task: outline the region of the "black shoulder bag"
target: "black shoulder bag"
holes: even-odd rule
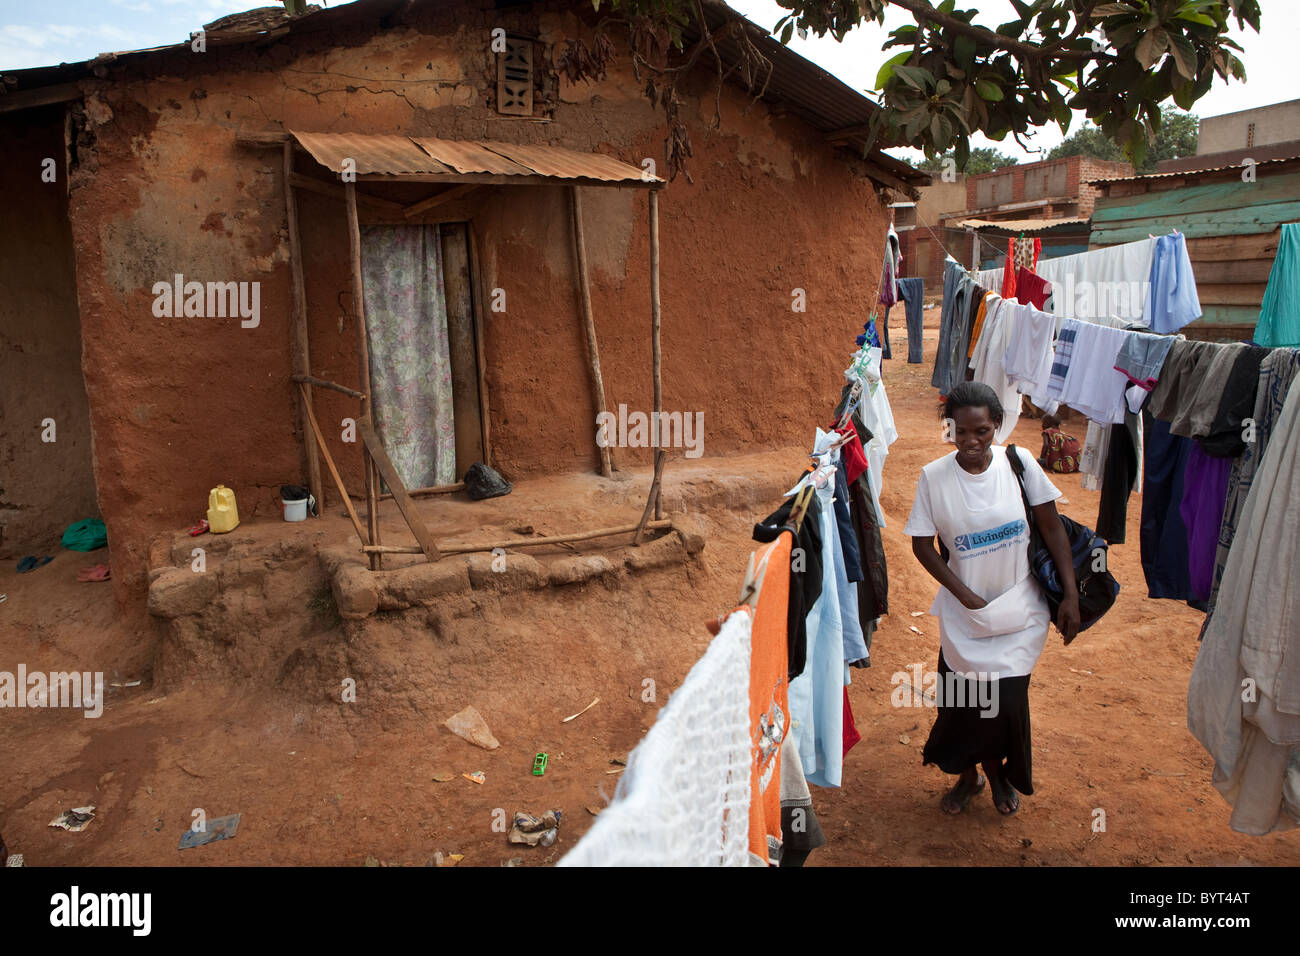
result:
[[[1080,631],[1085,630],[1101,618],[1115,603],[1120,586],[1107,569],[1108,542],[1093,531],[1064,515],[1058,515],[1063,525],[1070,548],[1078,592],[1081,622]],[[1039,583],[1048,601],[1052,621],[1056,623],[1064,592],[1056,565],[1038,530],[1025,488],[1023,477],[1024,466],[1013,443],[1006,448],[1008,461],[1019,484],[1030,530],[1028,554],[1031,572]]]

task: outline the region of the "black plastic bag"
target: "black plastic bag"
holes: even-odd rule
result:
[[[463,479],[470,497],[475,500],[481,500],[505,495],[512,492],[512,486],[498,472],[481,462],[477,462],[469,467]]]

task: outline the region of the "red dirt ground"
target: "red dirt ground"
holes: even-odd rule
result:
[[[300,618],[312,621],[306,642],[291,648],[277,618],[246,632],[205,638],[293,657],[296,666],[241,682],[195,672],[168,688],[153,686],[152,663],[164,631],[159,624],[119,613],[107,585],[75,583],[75,571],[103,558],[60,551],[52,564],[25,576],[0,568],[0,670],[102,669],[110,682],[144,678],[137,688],[110,688],[104,716],[93,721],[63,710],[0,710],[0,831],[30,865],[362,865],[370,856],[388,865],[424,865],[436,851],[466,854],[462,865],[551,864],[574,844],[617,781],[610,761],[632,748],[710,639],[700,623],[734,602],[749,550],[751,523],[776,505],[775,491],[798,471],[800,451],[789,448],[743,459],[670,462],[668,502],[685,501],[710,477],[722,474],[753,493],[713,493],[711,509],[693,516],[707,534],[707,548],[693,563],[616,581],[509,596],[474,597],[471,613],[450,619],[430,610],[388,614],[341,626],[319,602],[319,581],[304,569]],[[1001,819],[985,793],[958,819],[937,808],[949,778],[919,761],[933,711],[890,706],[891,675],[919,662],[929,672],[937,662],[937,624],[925,614],[937,585],[916,565],[902,530],[921,465],[944,454],[929,377],[937,316],[928,313],[927,364],[886,363],[886,382],[900,433],[884,471],[891,609],[873,641],[873,669],[855,673],[850,695],[863,740],[847,757],[842,790],[814,789],[815,807],[830,841],[808,865],[972,864],[1297,865],[1300,835],[1247,838],[1228,829],[1229,808],[1210,783],[1211,761],[1185,727],[1185,695],[1202,615],[1182,605],[1146,599],[1137,545],[1140,498],[1131,501],[1128,544],[1112,547],[1112,567],[1125,589],[1106,620],[1065,649],[1054,633],[1030,683],[1036,791],[1013,819]],[[609,490],[585,474],[518,486],[519,508],[545,491],[547,526],[570,531]],[[556,847],[511,847],[493,823],[518,809],[539,812],[552,806],[566,813]],[[182,852],[176,848],[197,807],[212,817],[242,812],[237,838]],[[439,725],[468,703],[480,709],[503,746],[491,754],[468,745]],[[1058,476],[1071,515],[1092,525],[1098,501],[1074,476]],[[97,805],[98,817],[80,834],[46,827],[63,808]],[[357,705],[335,703],[338,673],[360,674]],[[1037,421],[1025,420],[1012,440],[1037,451]],[[528,773],[536,751],[552,755],[544,778]],[[439,503],[469,521],[477,506],[466,501]],[[645,676],[657,681],[657,704],[640,701]],[[598,695],[602,701],[571,724],[560,721]],[[1095,809],[1105,810],[1106,832],[1091,830]],[[458,774],[485,770],[481,787]],[[630,487],[645,489],[647,475],[633,472]],[[345,521],[329,518],[342,541]],[[1083,437],[1077,418],[1065,428]],[[258,535],[288,533],[268,525]]]

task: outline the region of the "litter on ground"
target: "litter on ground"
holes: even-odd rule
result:
[[[513,824],[508,836],[509,843],[532,846],[551,846],[556,840],[563,812],[557,808],[547,811],[539,817],[517,810],[513,817]]]
[[[49,827],[62,829],[73,832],[79,832],[84,829],[95,816],[95,806],[86,806],[66,810],[48,824]]]
[[[495,750],[500,746],[499,741],[494,737],[482,715],[473,706],[469,706],[444,722],[445,727],[458,736],[475,745],[488,750]]]
[[[569,722],[575,719],[585,713],[593,707],[601,700],[597,696],[593,701],[580,711],[562,720],[562,722]]]
[[[178,849],[182,850],[208,844],[219,840],[232,839],[237,835],[237,831],[240,820],[240,814],[236,813],[231,815],[207,820],[205,828],[197,832],[192,829],[187,829],[180,841]]]

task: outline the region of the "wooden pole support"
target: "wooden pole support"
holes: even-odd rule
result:
[[[445,494],[463,491],[466,487],[465,482],[456,482],[446,485],[432,486],[407,490],[408,496],[412,497]],[[391,493],[390,494],[380,495],[382,501],[392,497]]]
[[[393,497],[425,556],[432,562],[439,560],[441,556],[431,534],[420,517],[386,451],[383,447],[369,417],[363,417],[357,421],[357,429],[376,468],[390,487]]]
[[[439,549],[442,556],[490,551],[499,548],[504,549],[563,544],[635,532],[640,525],[628,525],[567,535],[517,539],[488,543],[463,545],[445,544]],[[414,546],[366,546],[362,549],[368,553],[418,554],[420,549]],[[645,527],[654,530],[671,529],[674,523],[669,519],[648,522]]]
[[[367,470],[368,488],[368,529],[375,544],[381,544],[381,533],[379,525],[378,491],[380,484],[380,478],[376,465],[368,450],[363,450],[363,462]],[[382,557],[376,554],[372,570],[382,570]]]
[[[346,189],[336,183],[327,182],[299,173],[294,173],[289,181],[293,186],[340,201],[346,202]],[[405,208],[401,204],[370,195],[359,191],[356,195],[358,204],[374,212],[394,216],[402,216]]]
[[[283,169],[289,248],[293,309],[292,333],[293,355],[293,367],[295,375],[310,380],[311,367],[302,253],[296,198],[291,183],[294,172],[293,143],[286,139],[283,142]],[[310,387],[299,390],[300,423],[303,431],[308,483],[311,494],[315,497],[319,508],[324,510],[326,503],[316,439],[308,425],[307,413],[312,401]]]
[[[643,514],[634,534],[633,545],[639,545],[644,529],[648,526],[653,526],[654,522],[649,521],[652,510],[657,512],[661,510],[659,504],[662,471],[666,458],[666,452],[657,448],[655,455],[655,463],[651,487]],[[655,521],[662,520],[661,514]]]
[[[660,262],[658,190],[649,192],[650,268],[652,322],[652,341],[654,408],[655,415],[651,420],[657,423],[653,430],[656,434],[656,444],[662,437],[661,323]],[[649,500],[653,502],[655,519],[663,519],[662,505],[658,497],[660,480],[664,463],[663,458],[664,452],[660,451],[656,454],[654,477]]]
[[[467,225],[467,242],[470,259],[470,271],[472,286],[472,301],[477,367],[477,380],[480,414],[482,452],[484,465],[492,466],[489,399],[486,368],[486,336],[484,316],[486,284],[485,267],[472,219]]]
[[[576,268],[589,362],[594,405],[598,415],[605,413],[607,409],[592,306],[585,246],[585,234],[582,211],[581,193],[577,186],[569,186],[571,214],[576,254]],[[601,473],[607,479],[612,476],[612,454],[609,447],[597,441]],[[594,434],[600,434],[598,429]]]
[[[452,187],[411,205],[402,210],[404,218],[411,219],[419,216],[428,211],[446,203],[460,199],[481,187],[475,184],[466,184]]]
[[[363,393],[345,386],[326,380],[320,379],[310,375],[296,373],[291,376],[291,380],[298,384],[312,385],[329,389],[339,392],[350,397],[360,399],[365,397]]]
[[[360,399],[360,418],[369,418],[371,386],[362,271],[360,235],[355,183],[344,184],[347,217],[354,314],[357,325],[358,376],[363,394]],[[363,441],[362,453],[367,507],[367,526],[370,545],[380,545],[375,473],[367,450]],[[382,569],[381,554],[370,555],[370,570]]]
[[[452,493],[464,490],[466,486],[462,481],[448,485],[430,486],[422,488],[407,489],[406,493],[410,498]],[[394,498],[393,493],[382,493],[377,496],[380,501],[390,500]]]
[[[341,497],[348,515],[357,533],[363,548],[368,545],[368,537],[359,519],[344,485],[341,477],[329,452],[311,406],[304,395],[304,405],[306,409],[310,427]],[[299,384],[299,392],[306,392],[306,386]]]

